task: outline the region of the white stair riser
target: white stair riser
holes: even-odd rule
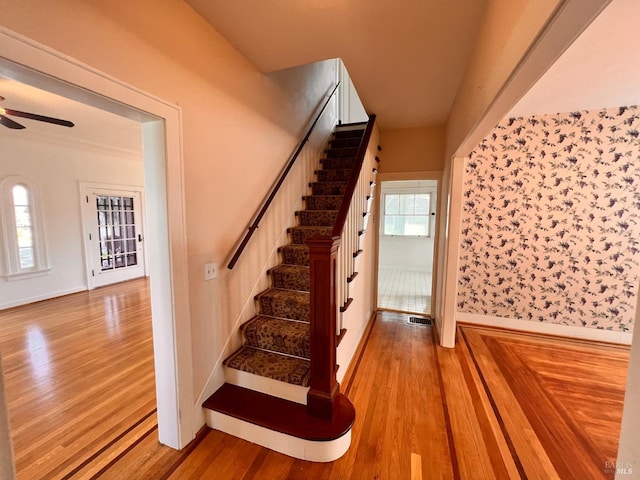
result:
[[[206,422],[209,427],[240,438],[292,457],[303,460],[317,462],[328,462],[335,461],[346,453],[351,443],[351,429],[340,438],[329,441],[313,441],[302,439],[271,430],[209,409],[205,409]]]
[[[228,383],[270,395],[304,405],[307,405],[307,395],[309,388],[296,385],[253,374],[225,366],[225,378]]]

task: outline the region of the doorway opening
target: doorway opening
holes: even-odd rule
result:
[[[436,234],[437,180],[419,180],[381,181],[378,263],[378,309],[389,310],[432,316],[434,260],[434,250]]]
[[[140,126],[142,133],[147,238],[145,244],[154,261],[148,264],[152,317],[153,344],[158,426],[157,434],[160,443],[179,449],[193,439],[199,424],[193,399],[190,319],[187,269],[186,242],[182,177],[182,152],[179,107],[146,93],[25,37],[0,27],[0,40],[3,45],[0,70],[2,76],[135,121]]]

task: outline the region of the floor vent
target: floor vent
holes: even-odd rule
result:
[[[409,323],[414,324],[424,325],[431,326],[433,325],[432,320],[429,318],[411,316],[408,321]]]

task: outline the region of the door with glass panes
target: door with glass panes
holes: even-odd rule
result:
[[[144,252],[144,241],[142,217],[142,195],[141,191],[115,190],[102,190],[88,187],[85,191],[85,235],[87,236],[89,288],[96,287],[140,277],[145,275]]]

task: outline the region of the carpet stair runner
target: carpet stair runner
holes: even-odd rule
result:
[[[224,361],[226,367],[304,387],[308,387],[309,377],[309,256],[305,241],[315,236],[330,236],[353,168],[358,149],[364,130],[356,129],[335,132],[325,159],[321,160],[322,169],[315,172],[317,181],[310,183],[311,195],[304,197],[306,210],[296,212],[298,225],[288,230],[291,243],[279,249],[282,260],[280,265],[268,271],[272,287],[256,296],[259,314],[241,326],[244,342],[243,346]]]
[[[239,371],[253,379],[264,377],[291,385],[258,387],[255,380],[244,380],[239,384],[226,383],[202,404],[208,412],[207,423],[237,436],[253,441],[257,438],[266,438],[262,428],[288,436],[273,443],[261,443],[271,448],[296,457],[318,461],[333,461],[345,452],[350,442],[349,433],[355,417],[353,406],[344,396],[338,395],[334,418],[331,422],[308,415],[297,392],[290,398],[283,394],[282,390],[299,389],[305,399],[310,380],[310,336],[309,332],[310,286],[309,250],[305,243],[307,239],[318,236],[330,236],[350,177],[356,162],[356,156],[366,125],[358,125],[355,129],[339,130],[334,133],[320,170],[316,171],[316,181],[309,184],[311,195],[304,197],[305,209],[296,213],[297,225],[288,230],[291,243],[279,248],[281,263],[268,271],[272,286],[255,297],[258,314],[240,327],[244,344],[224,361],[228,379],[237,377],[230,372]],[[311,446],[308,441],[319,442],[320,447]],[[302,439],[302,443],[291,442],[291,438]]]

